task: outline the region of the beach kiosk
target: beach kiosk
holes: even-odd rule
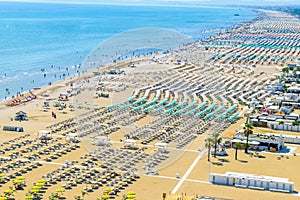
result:
[[[20,111],[16,113],[15,120],[18,121],[28,121],[28,118],[26,112],[22,111]]]

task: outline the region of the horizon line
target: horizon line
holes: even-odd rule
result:
[[[156,3],[158,4],[146,3],[115,3],[87,2],[83,2],[73,1],[69,2],[59,1],[55,2],[46,0],[47,1],[33,1],[27,0],[21,1],[23,0],[9,1],[8,0],[2,1],[0,0],[0,3],[26,3],[47,4],[56,4],[77,5],[102,5],[123,6],[144,6],[171,7],[181,7],[202,8],[212,8],[210,7],[218,8],[239,7],[244,7],[242,8],[249,7],[247,8],[264,7],[268,7],[291,6],[296,4],[290,4],[270,5],[258,5],[238,4],[223,4],[225,5],[211,4],[203,5],[197,4],[191,5],[193,4],[188,5],[176,4],[168,4],[164,3],[162,4]]]

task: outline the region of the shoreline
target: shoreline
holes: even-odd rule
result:
[[[29,87],[28,88],[26,87],[26,90],[32,89],[34,87],[41,87],[48,84],[50,82],[60,81],[59,80],[58,78],[61,73],[61,75],[67,71],[63,70],[65,71],[55,72],[53,72],[57,74],[57,78],[55,78],[51,77],[55,74],[52,74],[51,70],[49,67],[51,66],[48,66],[46,71],[50,71],[46,73],[51,73],[51,75],[47,76],[47,78],[45,79],[50,80],[46,82],[44,81],[42,77],[43,76],[42,72],[40,75],[35,75],[35,78],[40,76],[42,78],[38,78],[38,79],[37,81],[36,79],[34,84],[30,84],[29,81],[33,81],[29,79],[31,78],[29,76],[28,79],[29,80],[24,80],[24,82],[27,81],[29,82],[25,85]],[[15,82],[15,84],[10,83],[11,87],[15,89],[13,90],[17,90],[15,91],[10,91],[10,94],[3,92],[3,99],[0,100],[3,101],[5,96],[8,98],[9,98],[14,95],[15,97],[17,92],[23,92],[17,87]],[[37,84],[37,83],[39,79],[43,81],[46,84],[42,85],[43,84]],[[62,66],[62,68],[70,68],[71,70],[71,65],[65,65],[67,66]],[[37,66],[36,72],[39,72],[40,69]],[[76,69],[75,71],[73,70],[72,74],[76,74]],[[55,70],[60,66],[54,66]],[[217,34],[217,32],[215,29],[215,33]],[[42,65],[40,68],[44,68]],[[80,61],[83,62],[83,60]],[[4,79],[3,81],[5,81]],[[10,90],[12,90],[11,88]]]
[[[70,81],[74,78],[78,77],[78,75],[84,71],[88,70],[88,71],[92,72],[96,70],[97,70],[98,67],[90,67],[86,69],[80,71],[79,70],[81,65],[83,64],[86,59],[94,50],[92,50],[80,64],[76,65],[75,65],[74,69],[78,69],[77,72],[73,72],[74,74],[70,76],[66,76],[66,78],[63,78],[59,80],[53,81],[50,79],[48,84],[42,85],[37,85],[37,86],[26,91],[21,91],[16,94],[7,97],[2,99],[0,99],[0,104],[9,102],[13,100],[13,96],[18,97],[17,95],[25,95],[29,93],[31,91],[35,91],[35,88],[41,88],[39,89],[49,86],[49,84],[54,85],[58,84],[59,82],[63,82],[68,80],[66,79],[70,79]],[[195,40],[194,43],[205,43],[205,42],[217,39],[220,34],[223,34],[227,32],[231,32],[245,26],[250,23],[254,23],[258,19],[260,15],[258,11],[256,10],[251,9],[253,12],[257,13],[257,16],[251,20],[250,21],[238,22],[231,27],[226,29],[220,29],[219,33],[216,32],[212,35],[202,40]],[[156,53],[151,52],[146,55],[137,56],[129,58],[127,59],[135,59],[149,56],[149,54],[155,56]],[[98,66],[101,67],[106,67],[113,64],[112,60],[110,62],[106,64],[103,66]],[[64,66],[66,67],[61,67],[66,69],[69,68],[69,69],[73,67],[74,66]],[[117,62],[123,63],[121,62],[126,62],[126,59],[122,60]],[[179,47],[176,48],[172,50],[173,51],[179,48]],[[158,54],[163,52],[159,51]],[[109,38],[105,40],[109,40],[111,38]],[[99,43],[101,44],[103,41]],[[57,76],[55,73],[55,77]],[[68,71],[67,69],[66,74]],[[39,94],[40,92],[36,93]],[[61,68],[60,66],[59,69]]]

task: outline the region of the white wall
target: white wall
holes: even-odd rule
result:
[[[226,185],[233,186],[233,179],[235,179],[235,184],[247,187],[254,187],[261,188],[267,190],[285,190],[285,192],[293,192],[294,188],[294,183],[290,182],[277,182],[268,180],[251,178],[244,177],[236,177],[228,176],[228,177],[224,174],[217,174],[211,173],[210,176],[210,182],[214,184]]]

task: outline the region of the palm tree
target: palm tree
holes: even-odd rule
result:
[[[205,142],[205,147],[208,148],[208,161],[210,161],[210,154],[211,148],[213,144],[213,142],[212,138],[208,138],[205,140],[206,144]]]
[[[221,138],[219,133],[214,133],[212,136],[212,138],[214,146],[214,157],[216,157],[217,152],[217,148],[220,143],[221,143],[222,139],[223,138]]]
[[[248,151],[249,143],[248,145],[249,140],[249,136],[253,134],[253,130],[252,130],[253,128],[251,124],[249,122],[249,118],[247,118],[247,122],[245,124],[243,128],[244,130],[244,134],[246,137],[246,142],[245,153],[248,153]]]
[[[238,148],[239,150],[242,146],[242,144],[238,142],[236,143],[234,143],[233,146],[234,147],[236,151],[235,152],[235,160],[239,159],[238,158]]]

